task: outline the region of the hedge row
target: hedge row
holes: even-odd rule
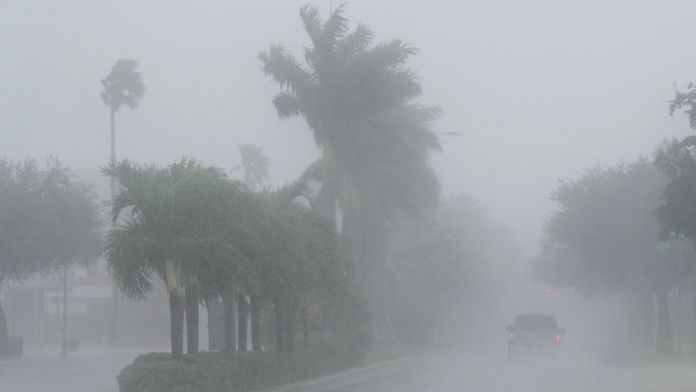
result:
[[[241,392],[266,388],[276,385],[294,382],[331,373],[352,367],[358,364],[362,356],[349,350],[340,340],[331,342],[323,340],[309,347],[301,347],[290,353],[264,352],[241,352],[230,358],[219,352],[203,352],[193,355],[187,355],[177,361],[168,353],[151,353],[142,355],[121,371],[118,380],[119,392]]]

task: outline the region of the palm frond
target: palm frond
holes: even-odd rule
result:
[[[139,64],[136,60],[130,59],[119,59],[114,65],[109,75],[101,81],[103,87],[102,94],[102,99],[105,104],[110,106],[114,111],[118,111],[124,103],[132,109],[136,109],[139,101],[145,93],[145,85],[143,81],[142,76],[137,70]]]
[[[374,32],[365,25],[363,24],[359,24],[352,33],[347,35],[337,43],[335,56],[337,65],[341,66],[366,52],[369,48],[374,38]]]
[[[312,86],[312,77],[297,61],[294,56],[288,53],[284,47],[280,45],[273,45],[267,52],[263,52],[257,57],[262,61],[263,65],[262,69],[266,75],[270,75],[276,82],[280,84],[281,88],[286,89],[296,95],[305,95],[309,93]]]
[[[332,50],[340,39],[344,36],[348,26],[348,21],[343,14],[346,3],[342,3],[333,11],[328,19],[322,27],[321,34],[321,42],[320,46],[322,46],[324,50]]]
[[[322,24],[320,18],[319,12],[319,8],[315,5],[311,4],[306,4],[300,8],[300,15],[306,32],[312,41],[315,46],[321,41],[322,29]]]
[[[105,254],[108,268],[118,283],[122,291],[131,298],[142,299],[153,289],[152,281],[153,261],[147,258],[157,254],[150,246],[148,235],[142,224],[132,220],[128,220],[120,226],[114,229],[108,234]]]
[[[273,103],[276,108],[279,118],[286,118],[293,117],[302,113],[300,106],[300,102],[297,96],[291,93],[285,92],[279,94],[273,99]]]

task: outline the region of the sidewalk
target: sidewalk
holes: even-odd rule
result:
[[[56,346],[33,347],[29,346],[25,347],[25,354],[23,358],[15,359],[0,359],[0,383],[2,392],[40,392],[44,391],[53,392],[117,392],[116,377],[122,368],[131,362],[137,356],[145,352],[158,351],[151,348],[120,348],[112,349],[104,345],[87,345],[74,352],[68,353],[67,358],[60,357],[60,347]]]
[[[424,355],[424,353],[420,353],[382,362],[372,364],[367,366],[355,368],[332,374],[295,383],[278,386],[256,392],[304,392],[314,386],[319,387],[323,384],[328,383],[337,384],[343,379],[352,379],[358,375],[372,373],[382,370],[388,371],[391,368],[396,368],[398,364],[414,360]]]

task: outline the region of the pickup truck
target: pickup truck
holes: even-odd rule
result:
[[[516,316],[513,324],[506,327],[508,344],[508,348],[507,353],[508,359],[512,359],[520,354],[543,353],[549,354],[554,358],[558,356],[560,349],[563,334],[565,333],[565,329],[559,327],[554,317],[552,316],[539,313],[528,313]]]

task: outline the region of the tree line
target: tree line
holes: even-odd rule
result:
[[[696,220],[696,163],[693,154],[696,137],[688,136],[680,140],[668,140],[659,145],[652,159],[642,158],[635,162],[608,167],[596,166],[589,169],[578,179],[561,181],[551,196],[558,206],[547,222],[542,252],[533,264],[532,273],[536,279],[561,287],[573,287],[586,296],[621,293],[627,298],[628,344],[654,349],[659,354],[668,355],[674,352],[670,311],[668,300],[669,293],[680,285],[691,284],[695,270]],[[690,84],[687,92],[677,92],[669,107],[671,114],[684,107],[692,128],[696,127],[696,89]]]
[[[365,347],[372,337],[384,341],[395,338],[423,342],[430,341],[436,328],[432,320],[446,316],[463,293],[489,279],[485,264],[494,258],[493,241],[512,243],[490,222],[472,197],[464,196],[442,201],[439,180],[430,163],[430,156],[441,149],[439,136],[431,129],[441,110],[418,102],[422,92],[421,80],[408,64],[418,49],[400,40],[377,42],[375,32],[362,23],[351,29],[340,5],[323,20],[317,7],[310,4],[300,8],[300,17],[310,42],[300,61],[279,43],[258,54],[261,70],[281,88],[272,101],[280,119],[298,116],[305,120],[321,154],[295,182],[275,190],[264,186],[270,163],[259,146],[240,144],[241,165],[232,169],[240,172],[243,182],[221,169],[188,157],[164,166],[116,159],[116,116],[124,106],[135,110],[146,90],[137,60],[119,59],[101,82],[101,99],[109,109],[111,154],[101,173],[111,179],[112,201],[106,235],[91,188],[71,179],[70,185],[80,190],[81,205],[92,220],[51,239],[67,248],[78,243],[91,252],[86,256],[76,250],[61,261],[92,260],[103,250],[110,271],[123,295],[142,300],[161,284],[169,297],[171,352],[177,357],[184,353],[184,330],[187,352],[198,352],[198,305],[221,300],[224,306],[226,351],[233,353],[235,336],[245,348],[246,324],[237,320],[251,318],[251,348],[261,350],[260,331],[272,328],[276,350],[292,351],[297,330],[306,344],[310,339],[310,306],[319,305],[324,315],[322,328],[349,338],[355,347]],[[56,245],[45,253],[18,258],[8,250],[1,268],[21,260],[43,260],[46,267],[22,269],[22,273],[1,272],[0,278],[19,280],[34,273],[55,269],[48,255],[62,250]],[[119,292],[114,293],[111,341],[116,342]],[[403,321],[419,319],[418,330],[408,331]],[[18,166],[7,176],[18,184],[22,182]],[[34,242],[14,242],[18,249]],[[18,214],[35,210],[28,208],[12,210]],[[73,237],[91,232],[95,238]],[[273,326],[261,325],[267,319]]]

